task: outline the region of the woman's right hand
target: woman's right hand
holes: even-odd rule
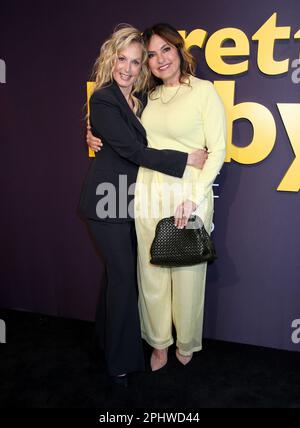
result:
[[[200,150],[195,151],[188,155],[187,165],[193,166],[199,169],[203,169],[203,168],[208,157],[208,153],[207,150],[203,149],[198,149]]]
[[[97,138],[93,135],[91,131],[91,128],[88,124],[87,127],[86,141],[90,149],[96,152],[100,151],[103,144],[101,140],[102,139]]]

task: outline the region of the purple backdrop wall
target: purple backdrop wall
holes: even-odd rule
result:
[[[300,351],[299,336],[296,330],[300,316],[300,266],[297,255],[300,244],[298,224],[300,203],[298,192],[277,192],[277,187],[294,156],[276,106],[277,102],[300,103],[300,84],[292,83],[290,72],[274,77],[261,75],[256,65],[257,45],[250,38],[273,13],[278,12],[278,26],[291,26],[293,35],[300,27],[300,5],[298,1],[230,1],[200,2],[175,0],[143,2],[133,0],[130,4],[119,1],[102,3],[97,1],[11,1],[1,6],[0,29],[0,57],[6,64],[6,83],[0,83],[1,147],[1,275],[0,306],[81,319],[93,320],[102,268],[85,228],[76,211],[82,181],[88,165],[84,136],[84,121],[85,85],[101,43],[118,22],[129,22],[141,29],[157,21],[168,21],[179,29],[189,32],[197,28],[206,29],[210,35],[222,27],[237,27],[245,32],[250,42],[250,71],[239,76],[222,76],[210,71],[199,48],[193,50],[199,62],[198,75],[209,80],[236,80],[235,102],[254,101],[267,106],[274,116],[277,129],[276,143],[272,152],[264,161],[250,166],[231,162],[225,165],[218,180],[214,237],[219,255],[218,261],[209,268],[206,297],[205,337]],[[299,40],[276,42],[276,57],[293,59],[299,56]],[[251,140],[251,125],[239,120],[234,127],[233,139],[237,146]]]

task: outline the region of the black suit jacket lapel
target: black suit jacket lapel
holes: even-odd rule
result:
[[[129,106],[126,100],[119,87],[115,81],[114,80],[111,87],[113,91],[113,92],[117,98],[121,105],[123,111],[126,115],[135,128],[140,132],[145,139],[146,139],[146,132],[144,128],[139,120]]]

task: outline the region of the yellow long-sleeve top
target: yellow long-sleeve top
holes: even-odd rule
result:
[[[159,149],[173,149],[190,153],[200,148],[207,147],[209,154],[203,170],[199,170],[193,167],[187,166],[183,178],[184,182],[193,185],[186,187],[184,198],[189,199],[199,205],[212,189],[212,185],[225,159],[226,135],[226,123],[223,105],[212,83],[195,77],[190,76],[189,83],[174,87],[159,86],[148,98],[148,102],[141,119],[147,133],[148,147]],[[160,173],[152,171],[152,179],[161,181],[166,180],[170,183],[170,178]],[[138,177],[143,181],[144,174],[141,170]],[[182,180],[171,178],[172,183]]]

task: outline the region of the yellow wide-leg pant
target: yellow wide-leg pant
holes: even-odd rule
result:
[[[138,243],[138,269],[139,303],[142,337],[153,347],[157,349],[163,349],[171,345],[174,341],[172,334],[172,325],[174,324],[177,336],[176,344],[181,354],[185,356],[202,349],[202,341],[203,319],[207,263],[186,267],[167,268],[150,264],[150,249],[155,233],[155,229],[160,218],[141,218],[137,217],[135,221]],[[205,211],[201,217],[208,232],[211,230],[213,210],[213,196],[212,191],[205,202]],[[136,208],[141,200],[136,199]]]

